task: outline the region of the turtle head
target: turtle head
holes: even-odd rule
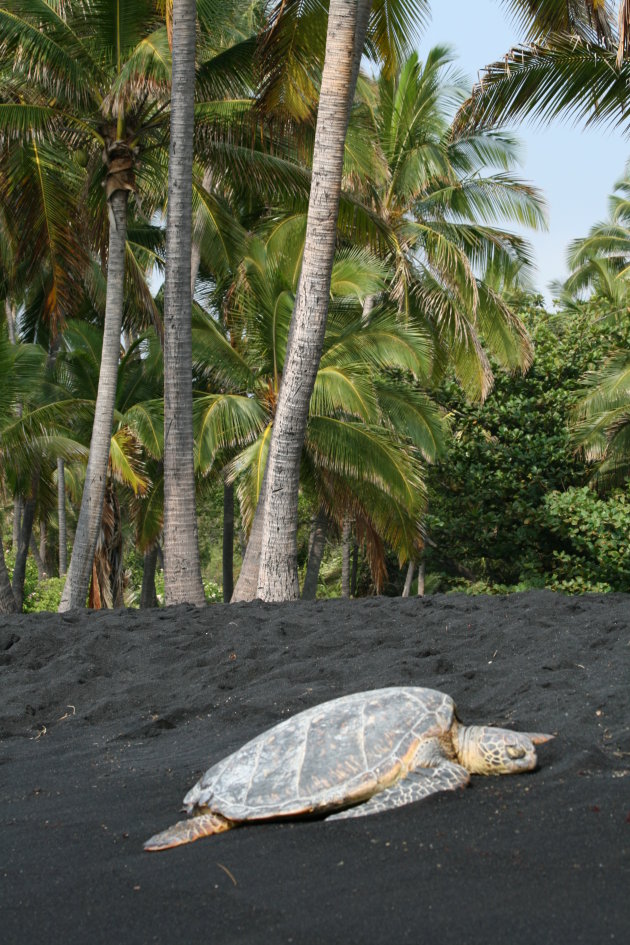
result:
[[[460,726],[457,731],[457,753],[460,763],[472,773],[488,775],[518,773],[531,770],[537,766],[537,757],[535,746],[553,738],[555,736],[538,733],[524,733],[487,726]]]

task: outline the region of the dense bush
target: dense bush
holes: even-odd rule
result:
[[[482,592],[540,586],[574,591],[619,586],[612,578],[612,560],[622,561],[623,534],[616,529],[606,556],[607,565],[578,567],[578,557],[591,554],[579,525],[569,522],[562,494],[570,490],[571,501],[582,509],[585,521],[596,514],[608,521],[616,514],[618,499],[601,500],[584,488],[592,471],[585,459],[574,451],[569,423],[571,408],[582,393],[584,374],[602,362],[610,348],[629,344],[630,328],[611,328],[601,318],[596,303],[585,304],[573,314],[549,315],[537,301],[528,305],[522,313],[535,345],[535,362],[526,376],[498,374],[495,387],[484,404],[469,404],[454,383],[444,383],[440,397],[451,418],[455,438],[445,460],[432,470],[430,477],[430,504],[426,524],[431,543],[427,548],[427,570],[433,574],[432,585],[442,589],[472,587]]]

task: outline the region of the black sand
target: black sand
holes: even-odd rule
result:
[[[258,604],[147,612],[81,613],[0,619],[0,942],[74,945],[125,943],[209,943],[325,945],[368,943],[525,945],[630,941],[630,596],[618,595],[565,598],[542,592],[502,598],[435,597],[422,600],[377,599],[276,606]],[[143,853],[142,841],[177,818],[183,794],[209,764],[290,713],[348,692],[394,684],[427,685],[453,694],[463,720],[557,733],[557,739],[539,749],[540,769],[520,777],[473,778],[472,788],[371,817],[332,823],[309,821],[251,826],[163,853]]]

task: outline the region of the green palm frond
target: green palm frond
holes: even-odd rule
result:
[[[27,261],[26,281],[41,277],[43,267],[47,268],[50,280],[43,303],[42,317],[55,331],[63,320],[73,314],[80,296],[77,290],[87,257],[80,233],[72,218],[72,206],[81,186],[81,174],[76,165],[69,166],[65,149],[50,143],[33,139],[1,156],[0,200],[20,224],[17,234],[16,254]]]
[[[247,99],[255,86],[255,57],[258,43],[254,37],[247,37],[241,41],[222,49],[197,66],[195,85],[195,94],[198,102],[220,101],[226,99]]]
[[[384,379],[377,381],[376,388],[380,409],[398,436],[409,440],[422,455],[426,462],[434,462],[445,454],[448,429],[444,414],[433,400],[424,392],[411,389],[397,381]]]
[[[358,366],[346,365],[342,367],[335,363],[328,366],[321,366],[316,377],[314,388],[310,403],[310,412],[314,414],[327,415],[338,413],[368,422],[376,422],[378,415],[377,402],[372,379]]]
[[[22,74],[51,96],[64,102],[71,102],[83,107],[94,105],[94,70],[99,76],[97,64],[82,41],[66,20],[55,11],[51,5],[43,0],[12,0],[0,8],[0,42],[3,48],[5,61],[8,65],[13,61],[14,81]]]
[[[330,293],[331,297],[354,297],[362,301],[368,296],[377,295],[385,290],[388,273],[385,263],[359,247],[349,247],[339,251],[336,255],[332,269]]]
[[[207,377],[218,385],[231,392],[240,392],[253,390],[256,385],[257,375],[255,370],[249,362],[229,340],[217,321],[198,307],[194,306],[192,332],[193,340],[193,368],[196,374]]]
[[[308,422],[305,447],[318,464],[345,478],[359,481],[363,484],[372,483],[407,508],[414,508],[424,488],[412,450],[400,448],[383,428],[332,417],[311,415]]]
[[[193,423],[195,434],[195,467],[201,474],[206,475],[210,472],[218,455],[225,450],[241,449],[258,437],[267,425],[267,416],[261,405],[255,399],[245,396],[229,394],[196,395],[193,404]]]
[[[139,551],[143,552],[154,545],[162,532],[164,508],[163,481],[163,475],[160,471],[151,475],[151,480],[146,491],[143,495],[134,496],[130,502],[131,516],[135,526],[136,540],[136,545]]]
[[[163,454],[164,440],[164,411],[162,399],[144,401],[133,405],[121,416],[121,422],[132,431],[147,453],[154,459],[161,459]]]
[[[152,33],[142,37],[135,48],[131,50],[111,85],[102,106],[116,113],[123,107],[133,105],[134,101],[146,94],[162,95],[169,93],[170,87],[172,63],[166,28],[164,25]]]
[[[588,457],[598,462],[593,478],[603,486],[623,485],[630,471],[630,352],[625,350],[611,353],[600,370],[587,374],[585,381],[589,390],[574,409],[574,445],[585,451]]]
[[[236,489],[245,530],[249,533],[260,495],[266,466],[272,428],[272,424],[268,423],[261,436],[249,446],[244,449],[232,460],[226,466],[224,470],[226,481],[231,482],[237,481]]]
[[[232,268],[236,260],[244,255],[246,244],[246,234],[244,229],[239,223],[227,202],[215,193],[206,190],[200,181],[195,179],[193,189],[193,211],[196,224],[196,232],[195,237],[201,247],[202,259],[206,268],[217,277],[221,277]]]
[[[377,370],[396,369],[409,372],[415,377],[422,379],[428,377],[430,371],[432,348],[428,333],[423,328],[408,324],[402,326],[393,314],[387,311],[376,311],[367,324],[355,321],[338,335],[333,333],[325,341],[324,350],[320,364],[322,366],[363,364]]]
[[[141,495],[147,490],[149,482],[145,474],[144,465],[142,461],[140,444],[130,429],[122,426],[111,436],[109,459],[109,471],[115,480],[131,488],[136,495]]]
[[[533,41],[544,40],[550,32],[563,32],[589,39],[600,37],[610,43],[614,40],[611,24],[612,16],[611,3],[598,0],[502,0],[503,4],[509,8],[521,32],[526,31],[527,38]]]
[[[506,58],[488,66],[469,100],[462,108],[457,120],[457,128],[485,128],[526,119],[541,122],[561,117],[590,126],[605,125],[627,129],[626,103],[628,78],[630,74],[630,61],[624,60],[620,68],[616,69],[616,50],[605,51],[597,44],[581,42],[570,36],[553,35],[544,46],[513,48]]]
[[[477,311],[477,323],[488,351],[505,370],[525,372],[532,365],[534,353],[532,345],[523,323],[503,297],[486,283],[480,282],[478,287],[479,295],[479,305]]]

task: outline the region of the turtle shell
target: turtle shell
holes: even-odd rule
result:
[[[299,713],[261,734],[209,769],[183,800],[189,812],[206,807],[233,821],[254,820],[332,810],[369,797],[377,790],[395,781],[413,758],[420,743],[429,738],[446,734],[451,728],[455,707],[450,696],[432,689],[412,687],[394,687],[352,694],[319,705]]]

